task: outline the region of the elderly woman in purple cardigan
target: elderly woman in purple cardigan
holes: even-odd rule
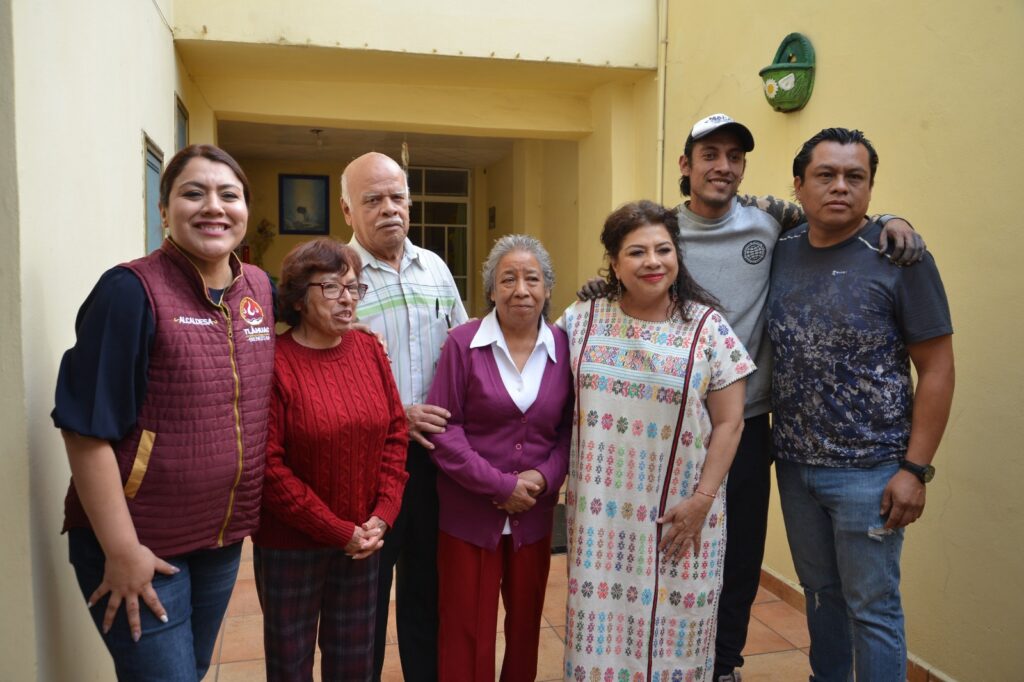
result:
[[[535,238],[512,234],[497,241],[483,268],[484,289],[492,310],[487,316],[453,329],[443,349],[428,401],[451,412],[445,433],[432,435],[434,461],[438,464],[439,522],[439,680],[493,680],[498,599],[500,591],[506,611],[504,629],[506,646],[500,679],[504,682],[536,679],[539,632],[550,558],[553,507],[566,474],[571,433],[572,387],[566,334],[545,321],[554,280],[549,254]]]

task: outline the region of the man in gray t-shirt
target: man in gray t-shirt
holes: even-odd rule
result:
[[[804,213],[797,205],[770,197],[736,196],[746,168],[746,154],[755,148],[751,130],[724,114],[714,114],[695,123],[679,160],[681,192],[691,199],[678,207],[684,263],[697,282],[720,301],[720,308],[757,364],[758,371],[748,378],[744,430],[727,482],[727,542],[722,593],[720,597],[714,680],[731,681],[740,677],[733,670],[742,665],[751,607],[757,591],[765,543],[770,482],[771,450],[770,413],[771,348],[764,334],[765,315],[774,247],[781,233],[804,222]],[[904,220],[894,219],[879,241],[884,252],[887,239],[895,244],[893,260],[909,263],[920,259],[924,244]]]

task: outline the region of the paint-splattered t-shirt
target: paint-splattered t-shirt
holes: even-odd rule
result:
[[[952,333],[950,313],[941,279],[930,253],[914,266],[899,267],[877,253],[881,225],[869,223],[858,234],[839,244],[823,248],[810,246],[806,225],[782,236],[776,246],[767,312],[768,332],[774,348],[773,389],[773,437],[778,459],[829,467],[869,467],[904,456],[909,438],[913,397],[908,346]]]

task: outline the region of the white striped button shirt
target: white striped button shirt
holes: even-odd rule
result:
[[[366,296],[358,304],[358,319],[385,337],[392,369],[403,404],[407,406],[422,403],[426,398],[448,330],[467,321],[468,317],[453,277],[443,260],[433,252],[416,246],[406,239],[399,271],[369,253],[354,237],[348,244],[358,252],[363,266],[361,281],[369,286]]]

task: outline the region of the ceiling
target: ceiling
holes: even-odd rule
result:
[[[176,40],[175,45],[191,77],[201,84],[205,78],[222,78],[231,81],[276,80],[348,83],[395,83],[464,88],[471,87],[586,94],[607,83],[628,82],[649,74],[649,70],[520,60],[476,58],[303,46],[233,43],[202,40]],[[454,167],[477,167],[489,165],[511,154],[513,140],[505,138],[456,136],[394,131],[323,128],[321,148],[310,128],[322,128],[314,121],[304,124],[228,120],[225,116],[218,124],[218,144],[238,158],[285,160],[289,161],[321,159],[342,165],[365,152],[376,150],[398,159],[403,140],[409,144],[411,165]]]
[[[333,83],[408,83],[423,86],[495,88],[584,94],[608,83],[632,82],[650,70],[587,66],[574,63],[416,54],[375,50],[191,40],[175,40],[175,46],[190,77],[202,85],[205,78],[226,79],[233,82],[294,81]],[[411,165],[471,168],[490,165],[511,154],[513,139],[379,130],[357,130],[317,126],[314,119],[300,124],[232,120],[226,118],[247,118],[233,114],[217,123],[217,143],[238,159],[263,159],[289,161],[327,160],[343,165],[365,152],[376,151],[398,159],[403,139],[409,143]],[[323,128],[323,146],[318,147],[310,128]]]
[[[407,142],[410,154],[410,165],[471,168],[489,165],[511,154],[513,141],[506,138],[474,137],[386,131],[322,128],[320,133],[321,145],[317,146],[317,137],[309,127],[303,126],[232,121],[219,121],[218,126],[218,144],[238,159],[261,159],[295,161],[324,160],[343,166],[356,157],[369,151],[377,151],[399,159],[403,140]]]
[[[511,59],[462,57],[326,47],[187,40],[175,40],[175,47],[192,79],[232,78],[313,82],[376,83],[401,82],[424,86],[489,87],[546,91],[587,93],[607,83],[634,81],[651,73],[650,69],[584,65]]]

